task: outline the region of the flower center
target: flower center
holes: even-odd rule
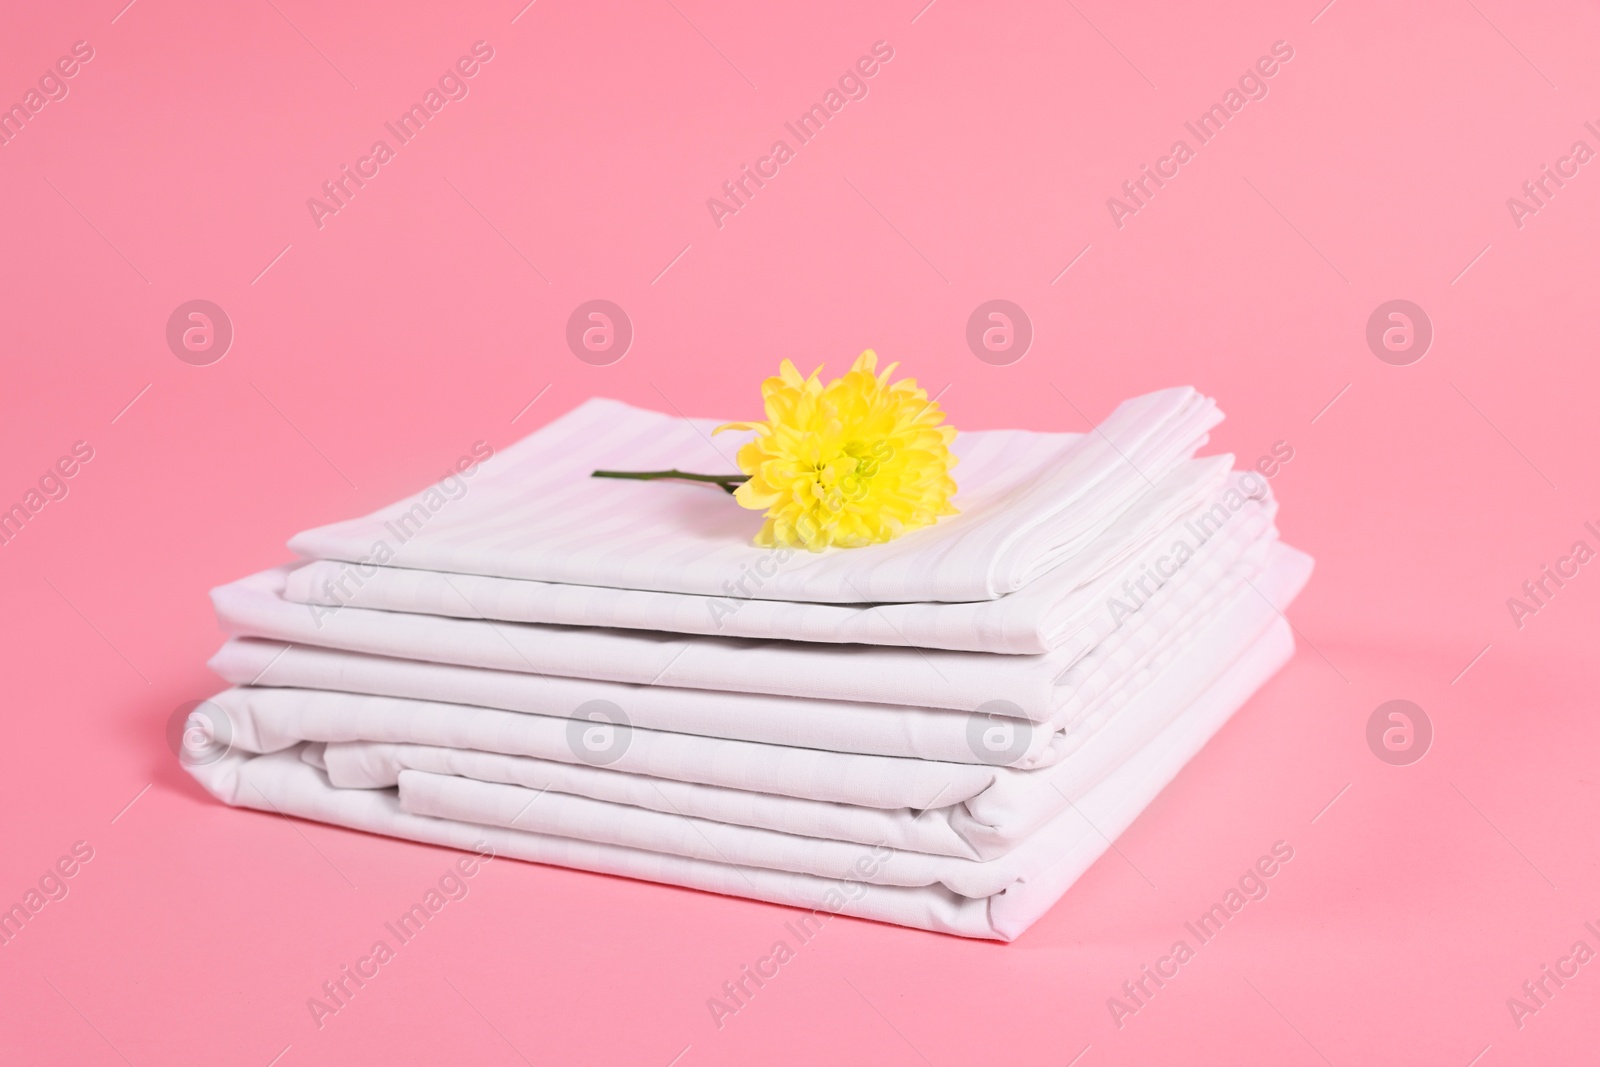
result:
[[[823,504],[836,513],[850,503],[861,502],[869,492],[869,482],[881,468],[882,460],[893,451],[885,441],[879,441],[872,445],[858,440],[845,444],[836,456],[825,462],[820,460],[814,464],[816,483],[820,490]]]

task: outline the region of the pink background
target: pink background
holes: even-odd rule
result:
[[[0,102],[18,99],[78,39],[96,54],[0,154],[5,385],[0,397],[0,504],[16,502],[79,439],[95,456],[0,555],[8,729],[0,762],[0,903],[16,901],[80,839],[95,856],[0,956],[0,1059],[8,1063],[267,1064],[451,1062],[1097,1064],[1184,1062],[1527,1064],[1573,1061],[1596,1040],[1600,963],[1591,963],[1519,1030],[1505,1002],[1600,921],[1593,645],[1600,614],[1600,572],[1589,566],[1519,631],[1504,602],[1600,519],[1594,316],[1600,163],[1590,163],[1519,230],[1505,202],[1600,120],[1600,13],[1579,2],[1113,4],[741,4],[656,0],[606,7],[549,0],[410,5],[101,0],[11,7],[0,49]],[[499,861],[321,1031],[305,1002],[441,874],[453,853],[220,806],[183,775],[162,737],[172,709],[218,688],[202,665],[220,641],[205,590],[284,559],[291,532],[369,510],[429,481],[480,437],[501,447],[595,393],[695,415],[756,416],[758,382],[783,356],[836,369],[870,345],[942,394],[955,426],[1081,429],[1126,395],[1187,382],[1216,395],[1230,417],[1213,441],[1249,462],[1284,439],[1296,454],[1275,480],[1285,537],[1320,561],[1292,615],[1302,649],[1043,921],[1010,947],[838,918],[720,1031],[705,1001],[782,936],[789,909],[570,871]],[[1119,1030],[1105,1004],[1278,839],[1296,850],[1271,887]],[[895,58],[721,230],[704,203],[880,39]],[[305,204],[478,39],[495,58],[320,231]],[[1295,57],[1145,208],[1118,229],[1105,204],[1279,39]],[[996,296],[1020,303],[1037,329],[1032,350],[1010,367],[980,363],[963,340],[972,308]],[[1364,725],[1378,703],[1403,696],[1425,708],[1437,737],[1420,763],[1389,767],[1367,749]],[[625,307],[638,336],[620,363],[586,366],[564,344],[568,314],[594,297]],[[1391,297],[1418,302],[1437,332],[1421,363],[1390,367],[1365,346],[1367,316]],[[194,297],[222,305],[237,337],[220,363],[192,367],[165,346],[167,316]]]

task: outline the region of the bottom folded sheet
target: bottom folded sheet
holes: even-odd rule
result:
[[[1288,660],[1294,648],[1288,623],[1280,618],[1159,733],[1090,790],[1001,858],[980,861],[902,851],[886,845],[817,840],[644,810],[594,801],[602,818],[586,820],[581,837],[511,829],[518,817],[539,795],[536,791],[424,771],[402,771],[398,789],[345,789],[334,786],[322,768],[320,747],[303,745],[267,756],[232,752],[215,763],[186,767],[212,794],[227,803],[457,848],[490,848],[498,855],[665,883],[978,938],[1013,940],[1042,915],[1161,791],[1228,718]]]

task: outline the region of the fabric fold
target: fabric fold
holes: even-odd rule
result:
[[[386,835],[811,909],[802,926],[838,913],[970,937],[1012,940],[1042,915],[1295,651],[1285,611],[1311,576],[1313,560],[1277,539],[1277,503],[1259,472],[1231,470],[1232,456],[1194,457],[1221,416],[1211,398],[1185,386],[1129,399],[1084,434],[978,431],[956,435],[957,514],[870,548],[816,552],[752,545],[763,518],[702,483],[592,478],[595,469],[730,472],[741,432],[712,436],[715,424],[591,399],[498,454],[481,441],[436,484],[372,514],[303,531],[289,543],[301,559],[213,589],[212,602],[227,638],[210,665],[230,686],[192,710],[183,730],[183,766],[222,802]]]
[[[838,603],[977,601],[1016,591],[1092,541],[1148,487],[1160,481],[1204,444],[1221,415],[1211,400],[1184,386],[1125,401],[1090,433],[1074,435],[1002,431],[965,432],[956,438],[961,514],[866,551],[787,552],[773,569],[774,552],[750,544],[761,518],[700,484],[593,480],[593,469],[686,469],[714,473],[736,471],[732,458],[742,439],[738,433],[710,436],[720,420],[687,419],[593,398],[492,458],[371,515],[308,530],[291,539],[290,549],[309,558],[551,582],[718,596],[758,564],[773,571],[749,596],[759,599]]]
[[[564,793],[606,801],[620,788],[657,791],[667,781],[712,788],[691,793],[704,812],[735,821],[750,792],[772,797],[763,810],[789,820],[782,829],[802,834],[818,803],[833,806],[823,823],[837,833],[848,808],[898,811],[978,857],[1010,850],[1050,817],[1094,786],[1162,730],[1258,643],[1309,576],[1310,558],[1279,545],[1273,565],[1249,588],[1237,590],[1214,626],[1182,647],[1171,663],[1144,676],[1131,675],[1126,699],[1098,719],[1068,731],[1075,744],[1059,762],[1030,770],[978,762],[960,764],[760,744],[628,727],[607,752],[605,765],[574,774],[549,768],[546,763],[584,764],[590,755],[575,738],[587,722],[383,697],[287,689],[233,689],[211,699],[225,713],[235,747],[268,753],[308,741],[328,743],[323,759],[335,784],[351,789],[395,786],[409,770],[448,774],[508,784],[567,781]],[[866,837],[884,822],[877,814],[862,817],[850,840]],[[616,776],[638,779],[623,788]]]
[[[433,703],[454,703],[566,718],[597,701],[615,708],[632,728],[841,752],[963,762],[996,762],[996,754],[978,743],[989,720],[1015,712],[1006,705],[993,705],[974,728],[978,714],[914,707],[798,699],[659,686],[630,686],[409,661],[234,639],[213,658],[212,665],[225,679],[246,687],[226,699],[283,708],[284,702],[262,689],[289,688],[331,691],[316,698],[324,708],[337,703],[336,692],[402,697]],[[1275,558],[1294,560],[1296,555],[1264,537],[1235,559],[1233,567],[1209,583],[1193,581],[1164,588],[1110,639],[1101,643],[1060,678],[1054,712],[1042,724],[1014,723],[1006,738],[1005,764],[1023,768],[1055,763],[1076,745],[1078,731],[1067,731],[1079,718],[1112,711],[1194,635],[1211,627],[1219,636],[1233,633],[1238,624],[1219,619],[1233,596]],[[1304,570],[1280,564],[1280,572],[1292,575]],[[1292,591],[1271,598],[1286,605]]]
[[[974,891],[1004,887],[977,898],[950,889],[925,857],[880,845],[861,845],[847,871],[828,876],[477,823],[407,812],[397,791],[335,788],[324,772],[301,760],[296,749],[257,757],[238,753],[189,769],[205,788],[227,803],[465,849],[489,849],[499,855],[638,878],[972,937],[1012,940],[1043,913],[1182,768],[1249,695],[1234,693],[1197,706],[1077,803],[1057,816],[1032,841],[1029,852],[968,882],[950,870],[950,879]],[[1292,652],[1292,640],[1286,623],[1274,623],[1266,642],[1275,642],[1278,664]],[[411,801],[423,806],[445,803],[419,780]],[[916,857],[907,876],[882,874],[906,857]]]
[[[1264,497],[1265,482],[1248,474],[1229,476],[1229,456],[1186,461],[1126,510],[1086,548],[1019,591],[988,601],[956,603],[815,604],[756,599],[749,589],[767,574],[760,565],[714,596],[575,585],[313,559],[287,572],[283,599],[307,605],[315,622],[347,607],[570,626],[652,630],[699,635],[931,648],[1032,655],[1051,650],[1091,623],[1092,607],[1086,588],[1093,583],[1115,587],[1138,576],[1183,543],[1196,548],[1207,539],[1208,513],[1218,506],[1230,517],[1253,501],[1252,513],[1275,510]]]
[[[1050,721],[1061,698],[1056,680],[1087,651],[1082,642],[1037,656],[1009,656],[931,649],[730,638],[452,618],[347,606],[322,619],[282,597],[287,571],[277,568],[212,591],[218,618],[232,634],[366,653],[530,673],[633,684],[801,697],[807,699],[900,704],[967,711],[998,702],[1035,721]],[[1269,509],[1249,501],[1171,573],[1201,582],[1232,563],[1271,528]],[[1098,620],[1085,625],[1110,633],[1131,617],[1167,581],[1152,569],[1141,587],[1096,587],[1084,610]]]

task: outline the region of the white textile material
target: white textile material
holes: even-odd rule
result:
[[[871,549],[813,552],[752,546],[762,519],[706,485],[591,478],[594,469],[728,472],[747,432],[712,438],[713,420],[692,420],[592,399],[492,458],[482,443],[438,484],[370,515],[301,532],[289,544],[303,560],[212,590],[216,614],[230,636],[211,664],[233,686],[192,711],[185,738],[198,726],[219,744],[182,762],[204,787],[226,803],[423,841],[975,937],[1012,940],[1040,917],[1294,651],[1284,611],[1311,575],[1311,558],[1277,541],[1276,504],[1255,472],[1231,472],[1232,457],[1193,458],[1221,417],[1212,400],[1186,386],[1130,399],[1088,433],[969,432],[956,437],[959,514]]]
[[[394,565],[424,570],[720,597],[752,567],[771,568],[774,551],[751,544],[762,518],[703,484],[594,479],[593,469],[688,470],[704,473],[738,473],[731,459],[748,432],[711,437],[718,420],[693,420],[593,398],[480,465],[370,515],[304,531],[289,546],[303,557]],[[790,552],[763,585],[746,587],[755,598],[854,604],[985,600],[1016,591],[1084,548],[1150,487],[1195,453],[1222,417],[1212,401],[1187,386],[1126,400],[1089,434],[1069,435],[1007,430],[963,433],[955,441],[958,514],[865,551]]]
[[[307,607],[282,598],[287,571],[277,568],[213,590],[212,597],[220,622],[233,634],[377,655],[599,681],[800,697],[810,700],[880,703],[971,711],[998,701],[1013,709],[1007,712],[1041,722],[1053,721],[1072,692],[1062,677],[1102,636],[1138,614],[1137,608],[1164,588],[1154,569],[1137,588],[1099,588],[1076,639],[1046,654],[1005,656],[966,651],[745,639],[467,619],[349,607],[315,619]],[[1271,531],[1271,507],[1248,500],[1173,573],[1185,579],[1173,585],[1213,581]]]
[[[526,831],[409,812],[405,804],[440,811],[464,805],[475,814],[487,814],[482,801],[502,804],[505,796],[464,800],[434,776],[408,781],[404,792],[337,788],[295,748],[262,757],[235,752],[216,762],[188,768],[206,788],[224,802],[463,849],[487,847],[499,855],[655,881],[972,937],[1012,940],[1045,913],[1293,650],[1288,625],[1279,619],[1257,645],[1163,731],[1072,806],[1041,827],[1024,846],[1000,860],[958,868],[959,861],[900,853],[885,845],[857,846],[854,861],[840,871],[842,856],[818,854],[807,866],[832,872],[827,876],[760,865],[760,860],[775,861],[786,847],[780,842],[749,843],[748,854],[703,858],[685,834],[655,839],[652,845],[678,844],[687,855],[601,840]],[[588,832],[632,839],[608,812],[609,832],[596,825]],[[950,881],[975,892],[993,891],[971,897],[949,887]],[[912,872],[903,876],[888,873],[901,863]],[[656,814],[635,808],[642,818]]]
[[[955,763],[832,752],[625,727],[606,727],[604,748],[593,750],[584,744],[589,722],[473,707],[313,690],[248,688],[227,690],[210,702],[225,714],[230,744],[244,751],[271,752],[309,741],[327,743],[325,763],[335,786],[358,788],[393,787],[410,769],[555,790],[561,794],[529,814],[542,818],[578,803],[576,796],[615,803],[625,796],[660,811],[782,830],[786,833],[877,843],[886,829],[898,827],[898,846],[948,855],[989,857],[1004,854],[1151,740],[1260,640],[1309,574],[1309,557],[1278,545],[1274,564],[1249,587],[1239,588],[1213,622],[1161,664],[1128,670],[1110,691],[1123,696],[1116,706],[1085,715],[1062,730],[1071,743],[1058,763],[1031,770],[986,763]],[[1016,731],[1033,729],[1029,722],[984,720],[967,734],[976,756],[992,730],[1003,729],[997,757],[1009,757]],[[745,823],[752,806],[769,822]]]
[[[1014,710],[994,704],[982,715],[937,709],[603,682],[384,657],[249,639],[232,639],[211,659],[213,670],[235,685],[332,690],[484,707],[565,718],[598,700],[615,708],[632,727],[837,752],[907,757],[950,762],[994,762],[994,757],[974,743],[990,713]],[[1274,603],[1285,606],[1310,568],[1310,561],[1264,537],[1241,552],[1227,571],[1196,568],[1186,581],[1169,583],[1108,638],[1062,674],[1054,713],[1037,727],[1018,728],[1006,755],[1011,766],[1024,768],[1055,763],[1076,741],[1067,726],[1119,707],[1138,673],[1159,669],[1187,637],[1208,627],[1243,581],[1251,580]],[[1275,552],[1302,561],[1265,583],[1257,575]]]
[[[1265,503],[1265,480],[1247,472],[1228,477],[1229,456],[1185,461],[1144,494],[1084,549],[1018,591],[992,600],[960,603],[825,604],[756,599],[755,593],[782,564],[775,555],[715,596],[556,583],[316,560],[288,572],[284,599],[317,607],[309,612],[313,619],[326,618],[345,606],[530,623],[651,630],[685,634],[1034,654],[1065,645],[1102,621],[1107,589],[1116,589],[1158,566],[1170,567],[1176,544],[1197,548],[1254,494]]]

